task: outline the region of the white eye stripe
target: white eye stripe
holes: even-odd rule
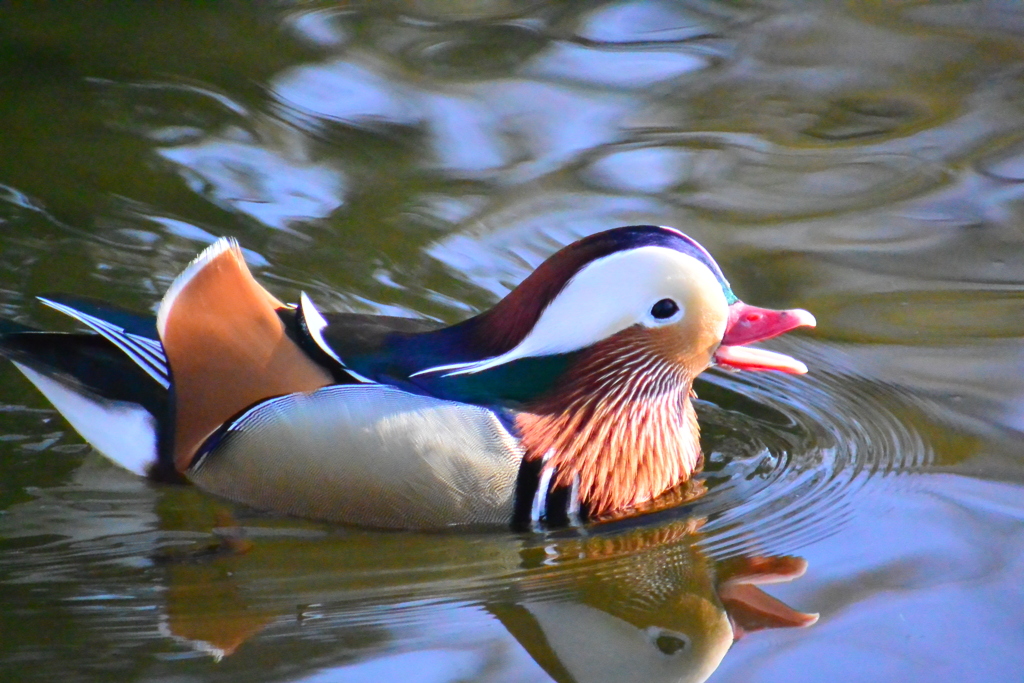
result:
[[[696,258],[667,247],[645,246],[616,253],[594,261],[581,269],[546,307],[528,334],[511,350],[498,356],[482,360],[439,366],[419,371],[414,375],[442,372],[447,376],[477,373],[518,359],[567,353],[583,349],[634,325],[659,326],[678,321],[685,313],[683,302],[695,293],[705,298],[717,297],[722,308],[727,306],[721,286],[713,273]],[[652,304],[670,297],[681,309],[671,318],[657,321],[651,313]]]

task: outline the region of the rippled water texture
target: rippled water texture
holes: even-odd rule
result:
[[[1024,8],[1013,0],[850,2],[546,2],[398,0],[368,3],[6,3],[0,28],[0,316],[49,329],[68,324],[33,301],[36,295],[61,290],[152,311],[175,274],[218,235],[238,236],[256,276],[285,301],[306,290],[323,308],[458,320],[491,304],[559,246],[596,230],[631,223],[669,224],[690,232],[715,255],[740,298],[760,306],[809,308],[820,326],[772,345],[808,362],[807,377],[710,372],[696,385],[707,461],[704,496],[689,504],[578,534],[386,534],[257,515],[184,488],[153,486],[113,468],[90,450],[10,366],[0,369],[0,680],[451,681],[1012,681],[1024,670],[1024,200]]]

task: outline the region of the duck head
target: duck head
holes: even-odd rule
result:
[[[445,363],[412,373],[463,399],[486,386],[492,400],[516,405],[515,421],[528,460],[541,463],[540,488],[565,489],[594,517],[619,516],[687,480],[701,465],[698,424],[691,401],[693,379],[713,364],[733,369],[772,370],[798,374],[808,370],[803,363],[781,354],[745,346],[815,322],[812,314],[800,309],[781,311],[758,308],[739,301],[715,260],[694,240],[675,229],[655,226],[629,226],[591,235],[558,251],[492,309],[447,331],[461,336],[463,349],[473,349],[474,360]]]

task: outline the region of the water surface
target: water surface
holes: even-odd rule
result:
[[[306,290],[322,308],[459,320],[492,304],[557,247],[596,230],[632,223],[673,224],[694,236],[715,255],[740,298],[761,306],[809,308],[820,325],[774,344],[810,365],[807,377],[708,373],[697,387],[708,462],[702,499],[631,523],[577,534],[404,534],[331,527],[252,513],[188,489],[153,486],[115,469],[90,450],[9,365],[0,367],[0,676],[10,680],[438,681],[663,680],[764,681],[1016,680],[1024,668],[1024,461],[1024,10],[1010,0],[870,2],[433,2],[121,3],[104,7],[8,2],[0,13],[0,315],[34,326],[70,329],[33,299],[60,290],[152,311],[174,276],[216,236],[236,235],[259,279],[285,301]],[[764,593],[821,620],[807,629],[763,616]]]

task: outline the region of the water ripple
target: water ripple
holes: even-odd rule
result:
[[[789,341],[786,346],[812,367],[811,374],[798,378],[765,373],[708,374],[700,395],[711,402],[700,405],[708,462],[705,475],[710,491],[691,511],[708,519],[706,549],[715,556],[729,556],[744,552],[790,552],[839,531],[857,491],[871,480],[920,470],[933,460],[933,449],[916,425],[922,422],[922,401],[899,388],[848,376],[832,359],[837,350],[821,344]]]

